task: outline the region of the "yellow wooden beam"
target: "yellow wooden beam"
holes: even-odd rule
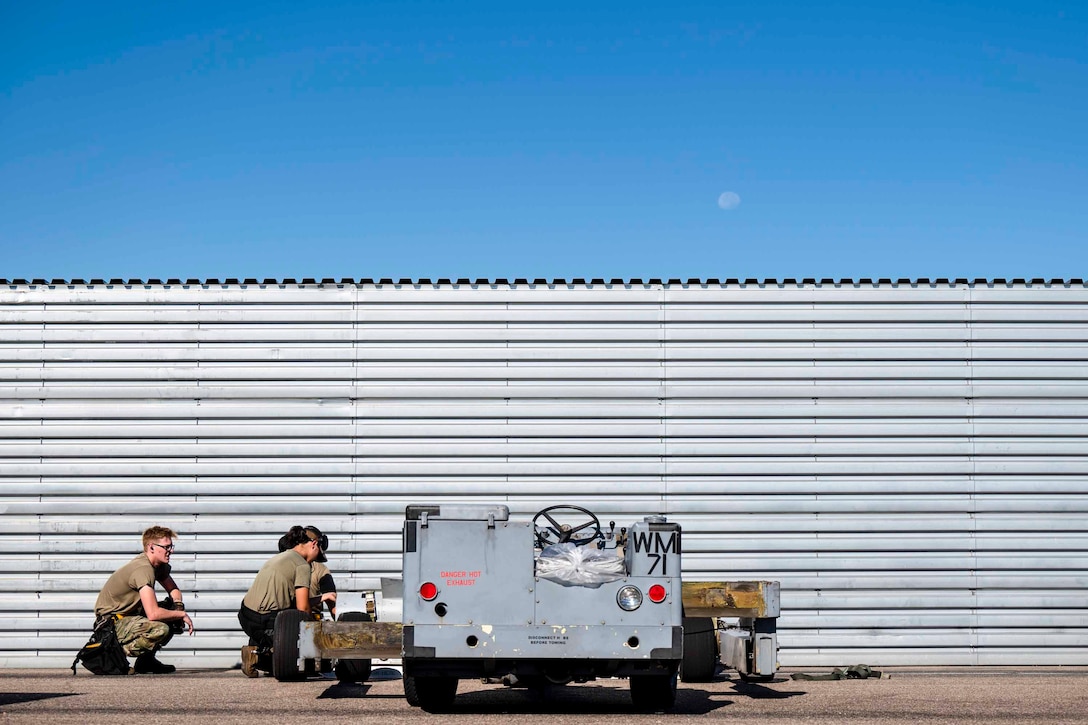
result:
[[[320,621],[314,629],[314,645],[320,651],[323,658],[381,658],[400,657],[402,652],[402,635],[403,625],[399,622],[364,622],[352,621],[342,622]]]
[[[684,581],[682,585],[682,598],[685,615],[691,617],[736,617],[755,618],[768,616],[769,606],[767,587],[769,582],[756,581],[744,582],[698,582]]]

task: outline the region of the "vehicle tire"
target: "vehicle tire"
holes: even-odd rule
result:
[[[299,667],[299,636],[301,623],[309,619],[308,614],[296,609],[282,610],[276,617],[273,635],[273,650],[272,654],[273,674],[278,681],[292,681],[302,679],[303,673]]]
[[[419,677],[411,675],[406,675],[403,680],[406,699],[410,705],[418,707],[427,712],[436,713],[447,712],[450,708],[455,698],[458,684],[457,678],[444,676],[432,677]]]
[[[708,617],[684,617],[682,621],[684,634],[683,643],[683,656],[680,673],[681,680],[686,683],[711,682],[717,672],[719,656],[719,648],[715,620]]]
[[[413,707],[421,707],[416,684],[416,679],[414,676],[403,674],[402,679],[405,698],[408,704]]]
[[[677,673],[669,675],[640,675],[630,677],[630,688],[632,701],[636,709],[643,712],[661,712],[671,709],[675,702],[677,687]]]
[[[362,683],[367,681],[371,675],[372,665],[372,659],[338,659],[334,669],[335,675],[338,681],[344,683]],[[368,622],[373,620],[367,612],[346,612],[339,617],[338,621],[345,622]]]

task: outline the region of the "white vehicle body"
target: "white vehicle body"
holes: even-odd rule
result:
[[[511,521],[507,506],[443,504],[407,506],[403,532],[403,581],[383,580],[383,590],[373,596],[378,622],[302,623],[299,641],[299,656],[386,657],[399,645],[406,695],[411,703],[430,711],[443,711],[453,703],[459,679],[483,679],[511,685],[541,688],[603,677],[630,678],[632,698],[639,709],[662,710],[673,705],[678,677],[699,682],[714,677],[720,660],[746,677],[770,677],[776,672],[778,589],[776,582],[681,582],[682,527],[654,514],[617,530],[614,521],[605,526],[589,511],[573,506],[553,506],[538,512],[532,521]],[[737,625],[719,629],[717,617],[738,616]]]

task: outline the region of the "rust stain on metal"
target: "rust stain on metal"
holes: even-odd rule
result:
[[[314,633],[314,645],[321,653],[322,657],[367,658],[377,658],[400,657],[402,650],[402,637],[403,625],[398,622],[326,622],[322,621]]]
[[[685,616],[706,617],[765,617],[767,606],[763,582],[682,582],[682,596]]]

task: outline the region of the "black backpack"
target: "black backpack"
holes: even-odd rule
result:
[[[113,616],[104,616],[96,622],[93,633],[88,641],[78,653],[71,667],[73,674],[76,674],[76,664],[80,663],[88,670],[96,675],[129,675],[129,665],[123,648],[116,635]]]

